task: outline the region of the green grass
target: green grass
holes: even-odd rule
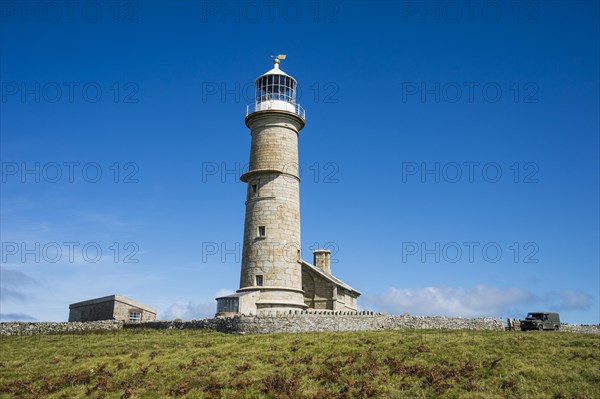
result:
[[[600,335],[548,332],[398,331],[286,334],[235,336],[200,330],[124,330],[115,332],[2,338],[0,342],[0,398],[180,398],[282,398],[330,399],[359,398],[515,398],[586,399],[600,398]]]

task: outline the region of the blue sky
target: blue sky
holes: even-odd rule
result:
[[[302,254],[309,261],[316,246],[332,249],[333,273],[362,292],[361,308],[396,313],[522,317],[530,310],[560,310],[564,322],[597,324],[600,320],[599,231],[599,2],[340,2],[145,2],[80,2],[71,7],[58,2],[3,2],[0,28],[2,97],[1,102],[1,319],[66,321],[69,303],[118,292],[157,307],[161,318],[211,316],[215,310],[215,295],[238,289],[246,186],[238,180],[249,158],[250,134],[244,124],[245,106],[253,101],[252,80],[272,67],[270,55],[285,53],[282,69],[296,78],[302,88],[298,101],[306,110],[307,125],[300,135]]]

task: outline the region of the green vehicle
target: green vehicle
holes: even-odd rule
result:
[[[543,312],[530,312],[524,320],[520,320],[520,326],[522,331],[535,330],[559,330],[560,326],[560,320],[559,313]]]

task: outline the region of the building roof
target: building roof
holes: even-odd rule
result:
[[[295,80],[294,78],[286,73],[282,70],[280,69],[278,64],[275,64],[274,68],[273,68],[267,72],[261,75],[256,79],[258,79],[263,76],[272,75],[280,75],[289,77]]]
[[[301,259],[302,266],[307,268],[313,272],[319,275],[328,280],[336,285],[341,287],[349,291],[356,293],[359,297],[362,293],[353,288],[349,285],[340,280],[332,275],[326,273],[317,267]]]
[[[117,294],[103,297],[91,299],[75,303],[69,305],[70,310],[71,309],[83,306],[87,306],[101,303],[105,302],[114,301],[124,303],[141,309],[155,314],[157,313],[157,309],[145,304],[127,297]]]
[[[253,293],[252,291],[247,291],[249,292],[238,292],[228,295],[226,295],[215,298],[216,300],[224,298],[230,298],[239,297]]]
[[[274,68],[260,76],[269,75],[277,75],[290,76],[282,70],[278,68]]]

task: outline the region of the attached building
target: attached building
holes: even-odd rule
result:
[[[309,309],[313,309],[339,311],[357,311],[357,298],[361,293],[342,281],[332,275],[330,267],[330,251],[326,250],[316,250],[314,253],[314,265],[310,264],[306,261],[302,261],[302,282],[304,294],[304,301]]]
[[[69,305],[69,322],[80,322],[106,320],[121,320],[127,322],[132,322],[151,321],[156,320],[157,309],[132,299],[119,295],[111,295],[105,297],[97,298],[75,303]]]
[[[304,297],[305,309],[340,311],[357,311],[357,299],[361,293],[331,274],[330,261],[330,251],[321,249],[314,251],[313,265],[303,260],[300,261],[302,274],[302,289]],[[237,314],[257,314],[261,303],[257,303],[260,298],[259,292],[253,291],[242,291],[234,294],[217,298],[217,316],[231,316]]]

